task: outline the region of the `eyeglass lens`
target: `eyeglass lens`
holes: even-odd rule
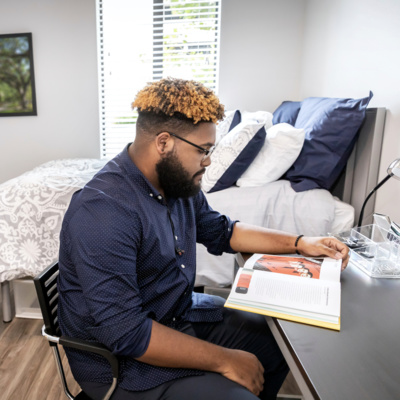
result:
[[[202,163],[203,162],[207,160],[211,157],[211,155],[214,151],[216,146],[212,146],[208,151],[209,152],[205,153],[202,159]]]

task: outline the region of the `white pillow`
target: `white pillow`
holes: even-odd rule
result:
[[[286,123],[280,123],[273,126],[267,130],[267,134],[265,142],[262,148],[252,163],[237,181],[237,186],[247,187],[252,186],[261,186],[267,183],[278,180],[291,166],[297,158],[303,146],[305,135],[304,129],[297,129]]]
[[[269,129],[273,124],[272,122],[273,118],[273,114],[269,112],[265,111],[247,112],[249,111],[241,111],[241,115],[242,121],[250,120],[251,119],[255,120],[259,122],[264,122],[264,125],[265,129]]]
[[[240,123],[222,138],[211,156],[211,165],[207,168],[202,180],[202,189],[207,192],[212,192],[224,189],[233,185],[253,161],[261,149],[264,143],[266,135],[266,130],[264,127],[264,122],[257,122],[254,118]]]

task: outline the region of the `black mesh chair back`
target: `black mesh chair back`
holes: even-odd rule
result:
[[[50,266],[36,277],[34,278],[34,282],[44,322],[42,329],[42,334],[48,341],[53,353],[65,395],[68,399],[90,400],[90,397],[82,391],[75,397],[71,394],[68,388],[62,363],[58,347],[60,345],[98,354],[106,358],[110,362],[113,378],[112,384],[102,400],[110,400],[115,389],[117,383],[119,368],[118,359],[104,346],[98,343],[84,341],[79,339],[62,336],[60,331],[57,314],[58,304],[58,293],[57,280],[59,273],[58,262]]]

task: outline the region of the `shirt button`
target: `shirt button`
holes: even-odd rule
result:
[[[160,195],[157,197],[160,201],[162,198],[162,196]]]
[[[148,194],[152,197],[153,197],[153,193]]]
[[[174,321],[175,323],[176,319],[175,316],[174,318],[173,316],[172,321]]]
[[[181,266],[184,270],[185,267],[186,266],[182,264]]]

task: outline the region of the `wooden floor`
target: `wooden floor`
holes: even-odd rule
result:
[[[65,399],[61,387],[51,349],[44,338],[41,335],[42,320],[15,318],[12,322],[2,325],[6,325],[0,337],[0,386],[1,390],[0,395],[1,400],[58,400]],[[66,368],[67,381],[73,395],[79,392],[79,387],[73,379],[68,367],[67,363],[63,363]],[[65,359],[64,352],[62,354]]]
[[[42,320],[15,318],[9,323],[3,323],[1,317],[0,324],[0,400],[62,400],[67,399],[62,391],[53,356],[50,348],[47,342],[41,335]],[[280,392],[280,398],[297,399],[300,392],[292,376],[289,375]],[[79,386],[73,379],[68,367],[64,353],[63,354],[68,385],[73,395],[79,392]]]

